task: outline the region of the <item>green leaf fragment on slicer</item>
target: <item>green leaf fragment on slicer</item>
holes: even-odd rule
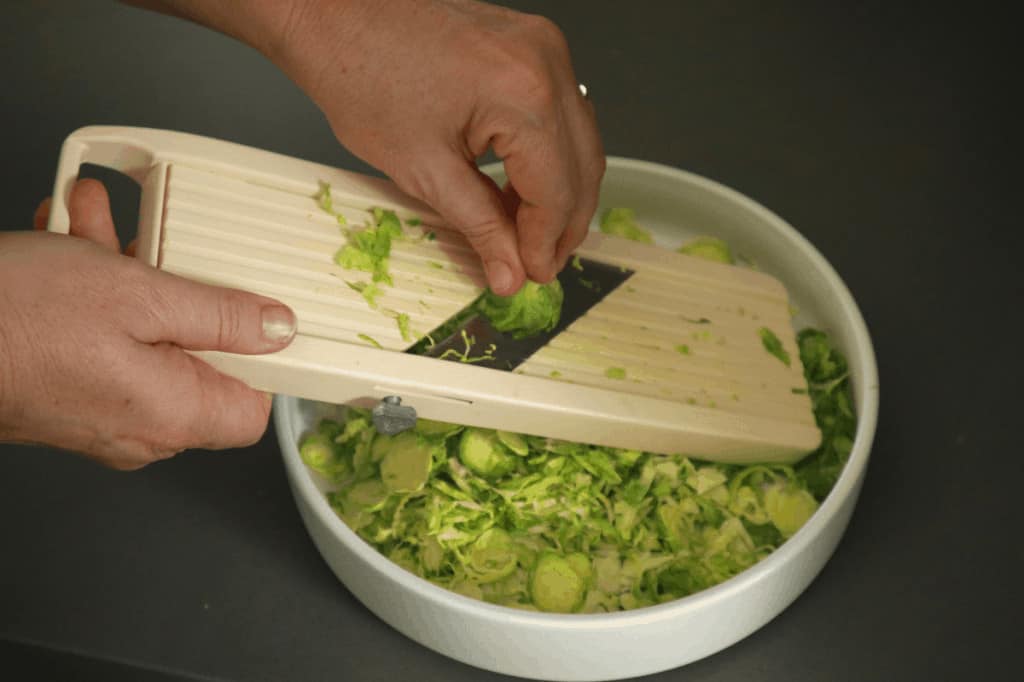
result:
[[[571,266],[575,269],[579,271],[583,271],[583,268],[580,257],[579,255],[574,255],[571,262]]]
[[[761,327],[758,332],[765,350],[772,355],[777,358],[787,366],[791,366],[791,359],[788,353],[775,333],[767,327]]]
[[[401,313],[396,316],[396,321],[403,341],[412,341],[414,337],[410,330],[410,318],[408,314]]]
[[[388,260],[393,240],[403,237],[401,224],[395,212],[375,207],[372,211],[373,223],[360,230],[346,230],[347,242],[334,254],[334,262],[346,269],[353,269],[371,273],[375,282],[393,283],[388,270]],[[330,204],[329,186],[324,186],[320,197],[321,209]],[[331,210],[332,215],[338,215]]]
[[[679,353],[683,355],[690,355],[691,351],[689,346],[685,344],[680,344],[675,346],[675,350]]]
[[[319,189],[313,196],[321,210],[335,217],[338,224],[343,227],[347,225],[347,220],[343,214],[335,210],[333,204],[333,200],[329,183],[318,181]]]
[[[383,347],[378,341],[366,334],[361,333],[356,336],[362,340],[379,349],[383,349]]]
[[[626,378],[626,370],[621,367],[608,367],[604,373],[606,377],[611,379],[622,380]]]
[[[331,188],[330,184],[323,181],[318,181],[319,188],[317,192],[313,195],[313,199],[316,201],[318,206],[325,212],[336,215],[333,208],[333,201],[331,193]]]
[[[346,284],[352,289],[358,292],[367,302],[372,308],[376,308],[378,305],[376,297],[384,292],[378,287],[376,282],[352,282],[346,281]]]

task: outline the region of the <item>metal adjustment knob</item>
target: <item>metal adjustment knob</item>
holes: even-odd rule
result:
[[[381,401],[372,411],[372,419],[377,432],[387,435],[394,435],[415,427],[417,420],[417,414],[414,408],[410,406],[402,406],[400,396],[386,396]]]

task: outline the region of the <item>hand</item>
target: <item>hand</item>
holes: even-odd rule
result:
[[[592,105],[580,95],[563,34],[549,20],[470,0],[294,0],[291,18],[270,55],[322,108],[339,140],[354,153],[390,176],[404,191],[426,202],[466,235],[483,260],[490,285],[499,294],[514,293],[526,277],[541,282],[551,281],[583,239],[596,206],[605,163]],[[503,191],[476,169],[475,160],[490,148],[503,160],[509,183]]]
[[[0,440],[44,443],[79,452],[118,469],[133,469],[191,447],[214,449],[249,445],[265,431],[270,408],[270,397],[218,372],[185,350],[218,350],[240,353],[268,353],[288,345],[295,330],[294,314],[278,302],[252,294],[202,285],[159,271],[121,254],[105,191],[100,183],[86,180],[76,184],[69,203],[72,236],[23,232],[0,234]],[[44,227],[49,206],[44,203],[36,217],[36,229]]]

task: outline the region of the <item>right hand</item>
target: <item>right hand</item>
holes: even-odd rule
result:
[[[386,173],[403,190],[427,203],[467,238],[482,259],[491,289],[503,296],[516,292],[526,278],[545,283],[553,279],[583,240],[596,208],[605,159],[592,104],[580,94],[564,35],[550,20],[471,0],[292,0],[291,20],[282,23],[282,36],[266,52],[320,105],[339,140],[355,154]],[[502,161],[509,181],[504,190],[476,169],[476,159],[490,148]]]
[[[295,332],[295,314],[277,301],[245,292],[208,286],[168,274],[121,254],[105,190],[97,181],[79,181],[70,199],[71,236],[39,232],[0,233],[0,440],[41,443],[86,454],[99,462],[118,469],[134,469],[192,447],[216,449],[251,445],[264,434],[270,410],[269,396],[219,372],[185,350],[213,350],[251,354],[275,352],[288,345]],[[37,230],[46,224],[46,202],[35,217]]]

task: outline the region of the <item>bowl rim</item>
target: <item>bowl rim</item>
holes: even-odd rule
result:
[[[587,614],[563,614],[528,611],[485,602],[450,591],[395,564],[350,529],[332,509],[301,459],[288,405],[297,402],[297,398],[279,395],[274,398],[274,421],[287,471],[297,494],[304,498],[319,521],[370,567],[390,580],[432,602],[474,617],[548,629],[594,629],[617,628],[635,623],[648,624],[689,615],[729,599],[763,581],[806,549],[832,521],[859,483],[866,468],[876,428],[879,402],[879,385],[875,354],[866,323],[850,291],[829,262],[806,238],[779,216],[754,200],[723,184],[692,172],[655,162],[608,155],[606,167],[668,177],[745,208],[790,241],[825,279],[840,301],[842,313],[847,318],[855,341],[846,354],[856,353],[860,370],[857,385],[858,424],[853,447],[843,470],[829,494],[805,525],[767,557],[723,582],[690,595],[663,603],[619,612]],[[482,172],[493,174],[501,171],[500,163],[481,167]]]

